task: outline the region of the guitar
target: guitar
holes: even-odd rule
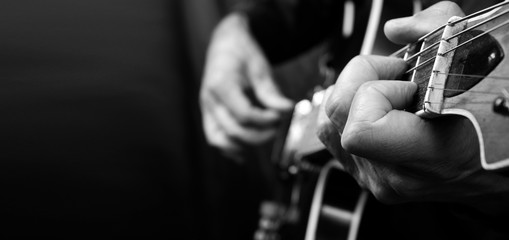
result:
[[[504,57],[509,41],[506,33],[509,29],[509,2],[504,2],[462,18],[454,18],[448,23],[423,37],[416,42],[396,52],[393,56],[402,58],[411,66],[407,73],[407,80],[416,82],[419,87],[416,104],[409,110],[424,118],[432,118],[451,114],[464,116],[472,122],[478,134],[482,166],[487,170],[497,170],[509,167],[509,154],[506,150],[506,142],[500,141],[509,129],[509,89],[507,61]],[[319,90],[309,99],[301,101],[296,105],[277,165],[286,173],[291,191],[289,203],[285,210],[280,212],[281,219],[278,225],[293,225],[295,229],[305,227],[305,239],[356,239],[364,210],[369,198],[369,194],[356,186],[341,170],[342,166],[328,154],[314,132],[317,127],[317,116],[320,112],[320,105],[324,92]],[[314,192],[311,203],[303,203],[306,179]],[[334,196],[328,189],[332,183],[336,190],[347,185],[346,195]],[[312,174],[316,177],[303,176]]]

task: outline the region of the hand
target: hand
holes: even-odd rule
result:
[[[200,92],[200,101],[206,138],[211,145],[219,148],[231,156],[239,157],[245,145],[258,145],[268,141],[275,135],[277,123],[280,119],[281,112],[290,110],[293,106],[292,101],[283,96],[276,85],[271,73],[271,69],[261,50],[249,34],[246,20],[243,15],[233,14],[224,19],[218,26],[214,33],[208,52],[205,71]]]
[[[451,116],[428,120],[401,110],[410,105],[417,88],[413,82],[391,81],[401,75],[408,68],[403,60],[388,57],[364,56],[355,58],[348,64],[340,75],[334,88],[330,90],[325,105],[325,111],[331,121],[323,123],[320,132],[320,138],[336,156],[341,156],[344,150],[352,154],[351,158],[338,158],[346,169],[357,181],[360,185],[369,190],[381,201],[392,203],[411,201],[446,201],[463,203],[477,208],[485,213],[498,214],[509,209],[506,202],[509,195],[509,179],[496,173],[483,170],[479,160],[479,147],[475,130],[467,119],[457,116]],[[414,40],[441,25],[452,15],[462,15],[461,11],[454,3],[442,2],[410,18],[399,19],[388,22],[385,29],[389,38],[402,43]]]

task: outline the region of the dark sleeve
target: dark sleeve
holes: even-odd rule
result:
[[[237,6],[237,10],[246,14],[249,20],[250,29],[254,37],[261,46],[271,63],[277,64],[295,56],[321,42],[340,30],[343,12],[343,0],[248,0],[242,2]]]

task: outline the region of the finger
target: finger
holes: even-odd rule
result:
[[[332,94],[334,90],[334,86],[329,86],[325,91],[323,96],[322,101],[319,106],[317,121],[317,125],[319,126],[323,124],[330,123],[330,121],[326,113],[325,106],[328,99]]]
[[[393,186],[388,186],[388,184],[393,184],[393,180],[398,179],[396,174],[392,171],[390,171],[390,165],[386,164],[382,165],[357,156],[352,155],[342,148],[340,135],[337,130],[328,118],[318,117],[318,129],[317,133],[318,137],[332,154],[336,160],[341,164],[342,170],[346,172],[354,178],[361,187],[370,190],[376,198],[387,203],[394,203],[399,201],[398,194],[395,193]],[[332,93],[333,88],[330,87],[326,90],[324,99],[327,99]],[[321,112],[325,112],[322,108]]]
[[[349,121],[354,122],[375,122],[385,116],[389,112],[395,109],[401,110],[412,102],[414,94],[417,89],[417,85],[413,82],[393,81],[371,81],[373,82],[368,82],[362,85],[352,102],[352,106]]]
[[[240,124],[244,126],[260,127],[271,126],[275,126],[278,121],[280,120],[280,116],[279,112],[272,109],[263,109],[256,106],[252,103],[245,93],[240,87],[236,86],[230,86],[227,90],[219,92],[220,91],[215,92],[214,96],[219,106],[224,106],[230,113],[235,120]]]
[[[365,158],[383,161],[398,162],[413,161],[417,158],[425,158],[430,156],[429,149],[436,149],[429,145],[437,142],[432,140],[435,138],[424,120],[414,114],[399,110],[411,103],[417,87],[414,83],[398,81],[380,81],[364,85],[359,91],[352,104],[352,109],[342,137],[342,145],[347,151]]]
[[[384,30],[388,39],[396,43],[404,44],[417,41],[420,37],[447,23],[450,17],[455,16],[464,16],[464,13],[458,5],[452,2],[442,1],[410,17],[394,19],[385,23]]]
[[[214,98],[212,98],[204,104],[209,105],[213,105],[213,107],[206,107],[211,116],[210,121],[213,121],[218,127],[219,131],[228,138],[229,142],[234,142],[239,141],[243,143],[252,144],[260,144],[267,141],[275,135],[276,131],[276,126],[271,126],[266,128],[246,126],[239,123],[236,118],[232,116],[232,115],[228,109],[222,105],[216,103]]]
[[[350,61],[339,76],[334,88],[333,92],[327,100],[325,110],[328,117],[341,134],[346,122],[350,108],[351,103],[359,87],[366,82],[381,79],[394,79],[403,73],[407,69],[407,65],[403,60],[395,58],[375,56],[358,56]]]
[[[210,115],[205,115],[203,118],[203,122],[204,130],[207,142],[212,146],[220,149],[222,154],[226,157],[233,160],[238,163],[242,163],[244,161],[242,153],[243,150],[241,145],[237,142],[236,142],[229,138],[221,128],[216,122],[212,120]]]
[[[342,170],[346,172],[352,176],[363,186],[364,179],[362,179],[358,172],[360,172],[356,162],[351,154],[344,150],[341,145],[341,140],[340,135],[335,127],[329,122],[324,122],[318,126],[317,135],[320,140],[326,147],[333,156],[335,160],[339,162],[341,165]]]
[[[342,158],[341,156],[344,151],[341,147],[341,139],[340,134],[325,112],[325,104],[330,96],[331,96],[335,86],[331,86],[326,89],[321,105],[320,103],[320,108],[318,112],[317,123],[317,136],[319,139],[326,147],[333,156],[341,162]]]
[[[201,96],[202,101],[212,101],[218,105],[208,104],[212,109],[219,105],[223,106],[229,110],[231,114],[237,121],[243,125],[264,126],[274,125],[278,121],[280,117],[278,112],[273,110],[265,110],[255,106],[253,104],[243,90],[242,83],[244,77],[240,72],[240,67],[237,62],[230,58],[221,58],[214,61],[214,66],[210,66],[207,68],[202,89]]]
[[[275,80],[273,78],[268,62],[265,57],[259,54],[253,53],[249,59],[249,63],[247,67],[247,74],[252,84],[254,93],[256,97],[262,105],[268,109],[272,109],[285,112],[291,110],[294,104],[291,100],[283,95],[276,84]]]

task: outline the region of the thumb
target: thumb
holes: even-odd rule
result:
[[[447,23],[448,19],[454,16],[459,16],[461,17],[465,15],[459,6],[452,2],[444,1],[436,4],[410,17],[394,19],[387,22],[383,28],[388,39],[396,43],[403,44],[414,42],[418,40],[422,36]]]

